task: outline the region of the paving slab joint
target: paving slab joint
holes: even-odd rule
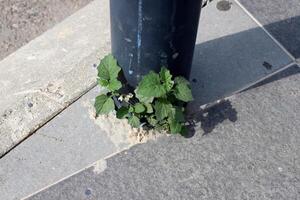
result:
[[[234,0],[238,5],[238,6],[242,8],[242,9],[256,24],[263,29],[263,30],[279,47],[295,62],[296,62],[296,58],[279,42],[266,28],[262,25],[262,23],[253,16],[239,1],[240,0]]]
[[[14,147],[22,142],[37,130],[48,122],[83,95],[92,89],[96,84],[96,70],[92,65],[98,63],[100,58],[110,52],[110,39],[109,0],[95,0],[69,17],[5,58],[0,63],[0,93],[2,97],[0,100],[0,156],[2,157]],[[14,112],[10,114],[5,113],[10,110]]]

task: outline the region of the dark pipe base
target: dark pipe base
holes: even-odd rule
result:
[[[124,72],[126,78],[131,86],[135,86],[143,75],[147,74],[151,70],[158,72],[162,66],[166,66],[171,70],[174,75],[181,75],[189,78],[196,37],[201,8],[202,0],[114,0],[110,0],[111,12],[111,23],[112,53],[117,59]]]

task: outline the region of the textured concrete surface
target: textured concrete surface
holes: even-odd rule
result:
[[[205,104],[222,98],[230,95],[236,91],[246,87],[292,62],[293,60],[281,49],[273,41],[233,0],[230,9],[226,11],[222,11],[217,8],[218,1],[214,1],[205,8],[201,14],[200,22],[194,57],[194,61],[191,76],[191,80],[198,81],[193,83],[195,94],[202,94],[196,96],[201,104]]]
[[[14,53],[10,55],[0,62],[0,139],[0,155],[2,155],[11,148],[52,117],[84,92],[95,84],[95,71],[93,67],[93,63],[98,63],[100,58],[109,52],[110,46],[109,20],[108,11],[108,0],[96,0],[39,37],[35,39]]]
[[[237,0],[242,3],[249,12],[275,37],[296,59],[300,59],[300,36],[299,32],[300,26],[300,5],[299,0],[266,0],[262,1],[250,0]]]
[[[106,168],[98,174],[93,173],[94,167],[85,170],[27,199],[36,200],[119,199],[221,199],[239,200],[243,199],[260,200],[264,199],[273,200],[291,199],[295,200],[300,198],[300,137],[299,133],[300,125],[300,74],[295,74],[237,95],[220,104],[216,107],[195,115],[193,120],[202,122],[196,124],[194,137],[187,139],[180,137],[165,137],[158,140],[139,145],[105,160],[100,161],[106,163]]]
[[[87,166],[92,164],[98,160],[126,149],[139,142],[135,137],[130,137],[130,129],[128,124],[124,125],[114,117],[108,119],[104,117],[106,119],[101,118],[95,119],[94,100],[101,90],[97,88],[95,88],[89,92],[65,110],[11,151],[0,160],[0,199],[11,200],[18,199],[33,193],[70,175]],[[96,167],[95,173],[99,173],[101,161],[94,164]]]
[[[32,197],[32,199],[191,199],[297,199],[299,195],[299,119],[299,85],[300,79],[297,68],[292,67],[279,75],[266,80],[264,85],[235,96],[207,110],[194,110],[190,117],[196,123],[191,129],[191,134],[196,134],[188,140],[181,137],[164,137],[146,144],[136,146],[115,156],[110,155],[133,145],[128,139],[128,130],[121,128],[113,121],[94,121],[90,116],[91,100],[95,97],[96,88],[79,100],[2,158],[0,164],[0,199],[19,199],[67,177],[82,168],[86,169]],[[230,94],[232,88],[248,84],[275,71],[291,61],[249,18],[233,3],[231,10],[221,12],[216,9],[216,4],[211,4],[209,8],[211,12],[202,15],[208,19],[213,17],[217,19],[215,26],[203,25],[211,34],[199,35],[198,41],[202,38],[202,42],[196,49],[195,63],[210,56],[209,61],[215,61],[210,70],[216,73],[214,78],[201,74],[196,70],[204,70],[198,65],[194,65],[193,87],[196,95],[195,105],[200,105],[206,97],[198,77],[205,77],[213,83],[217,92],[207,94],[216,97]],[[65,73],[58,78],[62,81],[58,85],[51,83],[41,92],[42,97],[52,99],[45,101],[52,110],[39,113],[42,118],[46,112],[55,113],[67,105],[63,88],[69,83],[69,78]],[[101,56],[102,50],[99,46],[101,52],[82,58],[81,62],[87,71],[85,79],[90,80],[92,85],[95,75],[95,69],[90,66],[97,61],[96,56]],[[37,111],[43,103],[34,104],[27,94],[21,101],[20,108]],[[99,12],[101,2],[107,6],[107,1],[97,1],[89,5],[91,15]],[[18,120],[10,120],[11,126],[15,127],[21,123],[35,123],[35,117]],[[72,75],[74,88],[69,87],[69,92],[80,84],[81,77],[76,71]],[[222,67],[230,69],[231,80],[224,78],[230,74],[219,75]],[[15,113],[7,109],[3,117],[8,117]],[[79,56],[79,54],[65,54],[58,59],[66,57]],[[105,129],[99,126],[99,122],[110,125]],[[53,110],[52,100],[59,106]],[[247,81],[243,82],[238,75],[244,76]],[[104,43],[103,38],[93,35]],[[230,50],[238,55],[232,57]],[[267,48],[263,51],[254,48]],[[223,91],[217,89],[224,86]],[[250,44],[244,44],[245,39]],[[234,26],[235,21],[240,25]],[[260,65],[251,65],[252,62]],[[218,41],[219,46],[213,41]],[[258,55],[257,50],[263,55]]]
[[[259,82],[251,87],[246,89],[247,90],[262,86],[266,84],[269,84],[275,81],[300,73],[300,67],[299,69],[298,65],[294,65],[290,67],[264,80]]]
[[[17,0],[1,0],[0,5],[0,60],[16,50],[20,47],[24,45],[65,18],[84,6],[92,0],[33,0],[29,1]]]
[[[125,141],[122,147],[117,143],[111,139],[110,135],[103,130],[91,119],[89,107],[99,90],[94,89],[55,118],[50,122],[37,131],[37,132],[0,160],[0,199],[7,200],[19,199],[61,179],[66,176],[68,176],[102,158],[128,147]]]
[[[0,86],[0,93],[1,97],[0,102],[0,155],[2,155],[27,136],[54,116],[85,91],[93,86],[95,82],[95,72],[91,66],[109,51],[110,45],[108,0],[97,0],[31,42],[0,62]],[[227,96],[280,69],[292,61],[243,11],[237,4],[233,3],[228,11],[220,11],[214,1],[203,11],[197,41],[192,72],[193,88],[197,98],[198,106]]]
[[[0,155],[2,155],[27,136],[50,119],[85,91],[93,86],[95,82],[95,72],[91,66],[109,51],[110,45],[108,0],[97,0],[75,14],[5,59],[0,64],[0,86],[0,93],[2,97],[0,101]],[[199,31],[192,72],[193,88],[197,98],[198,106],[227,96],[280,69],[293,61],[241,10],[237,4],[233,3],[228,11],[219,11],[215,1],[203,10]],[[48,106],[43,107],[44,103]],[[46,112],[39,112],[41,110]]]

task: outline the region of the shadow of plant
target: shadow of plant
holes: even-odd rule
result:
[[[189,131],[188,138],[194,136],[195,132],[196,132],[195,128],[197,123],[201,122],[201,127],[204,132],[203,136],[204,135],[211,133],[215,128],[218,124],[220,124],[226,120],[228,120],[232,122],[236,122],[238,118],[237,114],[238,114],[236,110],[233,107],[230,101],[228,100],[222,100],[221,102],[213,106],[206,109],[202,109],[197,112],[198,113],[189,114],[188,120],[190,124],[189,127]]]

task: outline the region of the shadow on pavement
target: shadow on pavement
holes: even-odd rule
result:
[[[296,65],[290,67],[289,68],[278,73],[252,86],[251,87],[244,90],[241,92],[245,92],[245,91],[260,87],[264,85],[269,84],[273,82],[277,81],[281,79],[286,78],[293,75],[298,74],[300,73],[300,68]]]
[[[201,121],[201,127],[204,132],[203,136],[204,135],[211,133],[215,128],[217,125],[222,123],[226,120],[228,120],[233,123],[237,121],[238,119],[238,115],[237,111],[233,108],[231,102],[228,100],[222,100],[222,101],[215,105],[209,108],[201,110],[200,109],[198,113],[196,113],[189,115],[189,120],[188,120],[190,124],[188,128],[189,128],[189,132],[188,133],[187,138],[193,137],[196,132],[195,128],[197,123]]]
[[[263,24],[266,29],[298,60],[300,57],[300,22],[299,18],[300,8],[299,0],[291,0],[287,1],[283,0],[266,0],[262,1],[252,0],[239,0],[251,14]],[[277,20],[277,23],[271,23]],[[285,18],[286,20],[281,20]],[[279,18],[281,21],[278,21]]]
[[[234,122],[237,120],[237,113],[231,105],[229,101],[221,101],[220,103],[205,110],[201,109],[200,106],[216,102],[229,96],[243,88],[248,88],[242,91],[244,91],[262,86],[273,82],[300,73],[300,68],[295,65],[281,71],[282,68],[293,62],[260,28],[255,28],[209,41],[196,45],[195,49],[193,65],[190,79],[195,99],[189,106],[192,114],[191,113],[193,123],[201,122],[201,127],[206,135],[209,133],[219,124],[228,119],[229,121]],[[273,26],[278,27],[278,24],[283,24],[287,21],[300,21],[300,16],[282,21],[267,25],[270,29]],[[271,75],[269,74],[275,74],[261,82],[254,84],[259,80]],[[194,133],[194,126],[191,124],[191,137]]]

